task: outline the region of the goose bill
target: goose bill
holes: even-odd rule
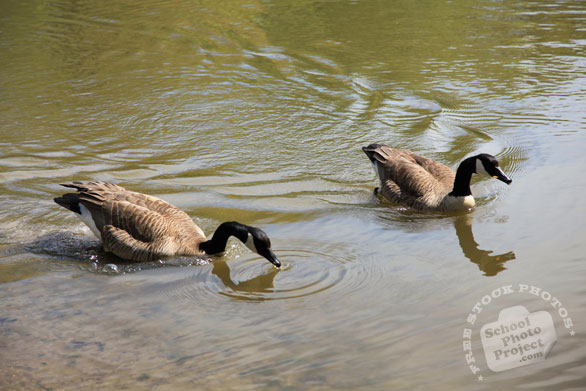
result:
[[[258,254],[261,255],[278,268],[280,268],[281,264],[281,263],[273,252],[272,250],[268,248]]]
[[[508,184],[512,183],[512,179],[511,179],[499,168],[497,168],[497,172],[495,176],[494,174],[493,177],[499,180],[504,182],[504,183]]]

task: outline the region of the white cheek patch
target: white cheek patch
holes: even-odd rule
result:
[[[101,240],[101,233],[98,229],[89,210],[81,203],[79,203],[79,207],[81,212],[80,219],[87,225],[97,238]]]
[[[482,175],[490,176],[490,175],[485,169],[480,159],[476,159],[476,173]]]
[[[253,252],[258,254],[258,252],[254,243],[254,240],[251,234],[249,232],[248,235],[247,239],[245,243],[246,247],[250,249]]]

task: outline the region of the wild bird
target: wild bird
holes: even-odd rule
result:
[[[499,168],[499,163],[494,156],[487,154],[481,154],[467,158],[461,162],[455,173],[448,167],[434,160],[420,156],[408,150],[395,149],[383,144],[372,144],[362,148],[372,163],[381,183],[380,192],[386,199],[420,210],[453,211],[470,209],[476,204],[471,192],[470,183],[472,174],[488,175],[509,184],[513,181]]]
[[[77,193],[68,193],[53,199],[56,203],[77,214],[81,219],[102,242],[104,250],[124,259],[132,261],[150,261],[173,256],[194,256],[206,254],[214,255],[223,252],[230,236],[234,236],[244,243],[250,250],[262,256],[278,268],[281,264],[271,249],[270,239],[263,230],[235,222],[223,222],[216,230],[211,240],[207,240],[204,233],[185,212],[156,197],[127,190],[121,186],[104,182],[69,182],[60,184],[65,187],[77,189]]]

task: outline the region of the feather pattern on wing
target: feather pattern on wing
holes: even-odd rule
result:
[[[153,260],[170,255],[199,255],[203,254],[198,245],[206,240],[205,234],[191,219],[186,213],[170,204],[156,197],[126,190],[122,187],[113,184],[102,182],[70,182],[61,184],[66,187],[75,188],[78,192],[79,201],[89,210],[98,229],[101,233],[104,249],[113,253],[122,258],[143,261]]]
[[[410,151],[401,149],[394,149],[387,146],[378,144],[369,146],[364,149],[374,160],[381,182],[381,187],[380,191],[384,197],[394,202],[404,204],[417,209],[441,209],[443,201],[453,188],[455,174],[450,168],[436,161],[417,155]]]

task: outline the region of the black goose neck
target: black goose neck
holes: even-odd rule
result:
[[[454,182],[453,190],[448,194],[455,197],[463,197],[471,195],[470,183],[472,174],[476,172],[476,157],[471,157],[462,161],[457,170]]]
[[[218,227],[214,233],[212,239],[200,244],[200,249],[209,254],[216,254],[224,251],[228,240],[230,236],[234,236],[243,242],[246,242],[248,235],[248,231],[245,225],[235,222],[225,222]]]

